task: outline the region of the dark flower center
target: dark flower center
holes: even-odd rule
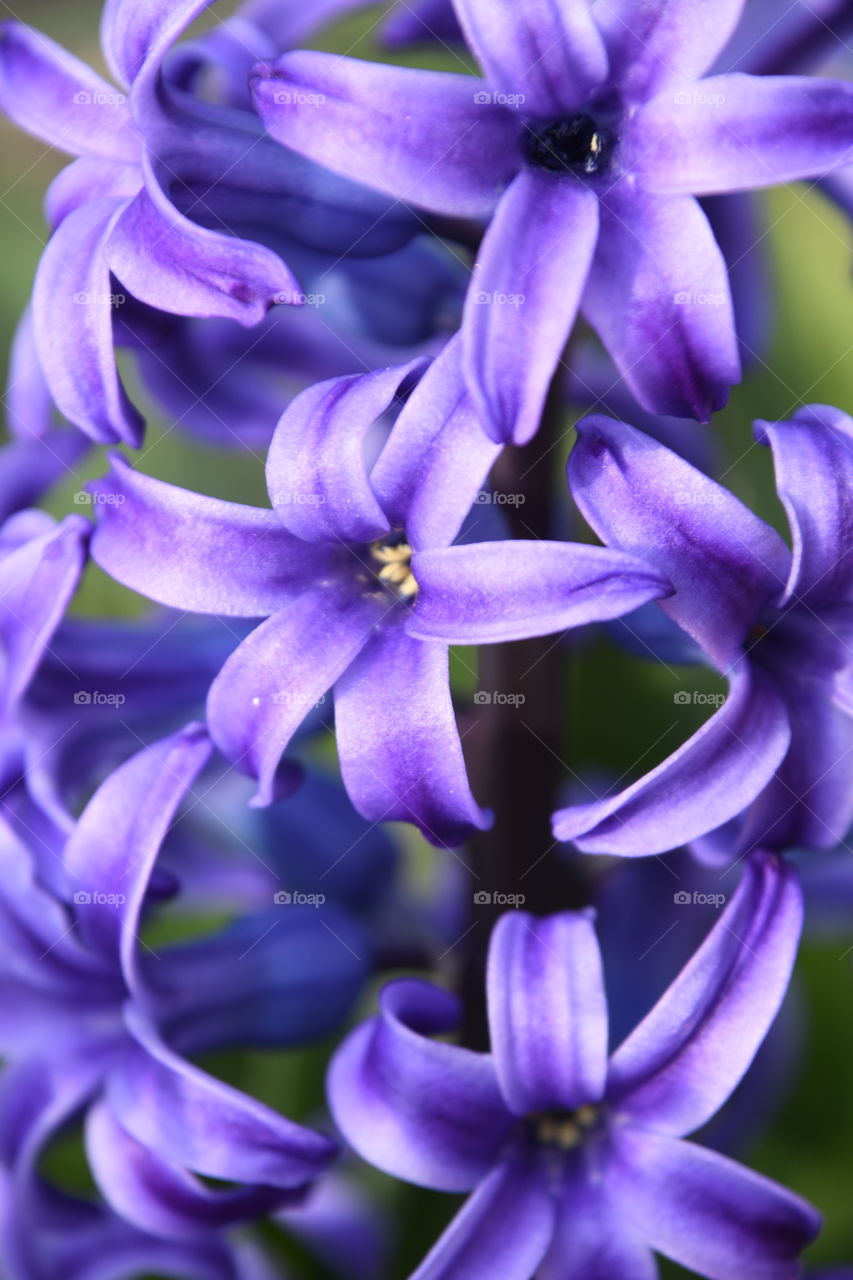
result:
[[[555,1111],[534,1114],[527,1117],[535,1141],[538,1146],[553,1147],[563,1151],[574,1150],[582,1145],[588,1135],[600,1125],[600,1110],[597,1106],[587,1105],[572,1111]]]
[[[524,141],[525,155],[532,165],[554,172],[571,172],[591,175],[601,172],[608,162],[611,149],[611,136],[590,115],[580,114],[569,118],[557,120],[538,127],[529,126]]]
[[[418,585],[411,568],[412,550],[407,541],[405,533],[401,530],[371,544],[369,548],[370,567],[380,582],[402,601],[408,604],[414,600],[418,592]]]

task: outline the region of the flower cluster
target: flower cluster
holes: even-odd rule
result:
[[[0,1055],[0,1270],[5,1280],[135,1280],[154,1273],[194,1280],[654,1280],[661,1258],[707,1280],[795,1280],[823,1226],[815,1180],[785,1168],[780,1182],[739,1162],[747,1143],[778,1119],[806,1041],[796,961],[802,932],[853,931],[853,886],[842,852],[853,822],[853,417],[811,399],[812,378],[747,432],[736,405],[737,452],[774,477],[778,506],[744,500],[715,419],[742,378],[768,358],[773,267],[763,250],[763,188],[806,180],[853,215],[853,80],[845,78],[853,5],[842,0],[421,0],[377,16],[357,0],[248,0],[224,16],[207,0],[105,0],[100,41],[111,81],[20,20],[0,24],[0,107],[20,127],[72,157],[46,193],[47,240],[10,354],[7,443],[0,448]],[[601,752],[576,749],[575,711],[616,681]],[[626,692],[667,686],[676,717],[657,739]],[[423,1189],[464,1195],[440,1221]],[[374,61],[353,56],[357,33],[372,33]],[[620,741],[643,743],[619,777]],[[110,617],[88,604],[99,584]]]

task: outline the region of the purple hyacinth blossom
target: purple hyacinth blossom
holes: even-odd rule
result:
[[[796,1280],[798,1256],[817,1234],[820,1216],[797,1196],[724,1157],[683,1140],[715,1115],[744,1075],[779,1009],[794,961],[801,927],[801,897],[795,873],[770,854],[748,860],[736,893],[705,941],[647,1016],[608,1058],[607,1005],[592,915],[588,911],[538,918],[518,911],[500,918],[491,939],[487,987],[491,1053],[482,1055],[429,1037],[458,1027],[460,1005],[449,992],[409,978],[388,984],[380,998],[380,1015],[353,1032],[332,1061],[328,1084],[330,1104],[343,1134],[361,1156],[400,1179],[441,1190],[473,1193],[412,1280],[605,1280],[654,1280],[656,1251],[711,1280]]]
[[[51,145],[79,157],[52,183],[46,209],[53,232],[37,272],[33,298],[33,335],[38,359],[52,397],[63,414],[97,441],[140,443],[143,420],[128,398],[115,365],[113,325],[127,296],[174,315],[230,318],[250,327],[260,321],[275,302],[299,302],[303,291],[279,252],[280,228],[333,251],[385,252],[406,242],[417,228],[410,214],[361,187],[336,179],[270,140],[252,110],[209,103],[169,81],[163,69],[174,42],[214,0],[106,0],[102,26],[103,51],[119,90],[42,34],[18,22],[6,22],[0,29],[0,107],[19,125]],[[252,56],[273,48],[262,33],[254,32],[259,44],[243,46],[248,71]]]
[[[487,428],[496,439],[525,442],[537,429],[549,387],[579,309],[600,336],[644,409],[707,421],[741,374],[725,261],[696,197],[742,191],[831,172],[853,157],[853,86],[829,79],[724,75],[701,79],[736,27],[744,1],[644,0],[512,4],[483,0],[456,0],[456,12],[486,78],[373,64],[316,52],[294,53],[256,69],[254,91],[259,112],[274,136],[339,173],[359,177],[384,192],[434,212],[490,220],[468,301],[464,326],[466,375]]]
[[[462,382],[455,340],[431,366],[406,403],[371,470],[362,456],[365,439],[423,363],[318,385],[296,399],[279,423],[266,463],[272,512],[213,500],[137,474],[120,458],[95,489],[102,497],[94,557],[112,577],[155,600],[182,610],[266,618],[225,664],[207,699],[210,730],[226,757],[260,780],[256,803],[271,802],[281,754],[311,707],[333,687],[337,742],[344,781],[357,809],[370,820],[412,820],[434,843],[454,844],[489,821],[471,796],[448,684],[448,645],[546,634],[621,614],[669,590],[667,581],[635,558],[574,544],[518,541],[451,547],[499,451],[485,436]],[[419,628],[418,597],[422,589],[433,598],[429,630]]]
[[[31,855],[8,827],[0,825],[3,1010],[0,1019],[0,1042],[6,1065],[0,1080],[0,1103],[22,1231],[39,1236],[38,1204],[26,1180],[34,1156],[67,1121],[84,1112],[87,1155],[96,1183],[114,1210],[141,1230],[179,1241],[203,1241],[213,1231],[267,1213],[302,1196],[306,1186],[328,1167],[336,1149],[333,1141],[276,1113],[194,1066],[189,1056],[236,1043],[298,1043],[309,1035],[326,1034],[354,998],[363,975],[361,934],[335,911],[326,930],[312,908],[292,908],[276,931],[266,918],[252,931],[249,919],[219,936],[150,953],[138,941],[159,849],[179,806],[210,756],[210,741],[201,726],[191,726],[133,756],[101,785],[79,819],[61,855],[68,888],[63,897],[42,888]],[[228,1181],[229,1190],[211,1189],[197,1175]]]
[[[753,846],[831,848],[844,838],[853,819],[848,759],[853,748],[850,629],[853,618],[853,544],[848,513],[853,499],[853,421],[837,409],[814,405],[800,410],[790,421],[756,424],[758,438],[772,448],[779,494],[791,525],[793,549],[730,493],[649,437],[627,425],[595,416],[582,421],[568,468],[572,492],[587,520],[607,544],[642,556],[668,576],[675,590],[660,606],[729,682],[729,696],[713,717],[665,762],[618,794],[556,813],[554,834],[586,851],[639,855],[671,849],[721,827],[727,856]]]

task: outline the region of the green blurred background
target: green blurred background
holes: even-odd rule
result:
[[[765,199],[766,245],[775,269],[774,335],[770,351],[732,395],[730,407],[709,427],[723,440],[725,482],[782,531],[786,527],[774,494],[768,453],[752,442],[751,419],[787,417],[800,403],[827,402],[853,412],[853,289],[851,285],[851,231],[843,218],[820,194],[801,186],[771,192]],[[853,1260],[853,922],[848,936],[803,946],[799,975],[805,991],[808,1036],[795,1089],[770,1136],[742,1155],[748,1162],[814,1201],[827,1215],[826,1230],[812,1254],[814,1262]],[[620,773],[671,728],[673,683],[667,674],[606,647],[580,657],[572,679],[571,756],[574,767],[600,767]],[[41,207],[45,186],[62,165],[63,159],[0,119],[0,227],[3,269],[0,284],[0,352],[5,356],[46,237]],[[168,433],[153,414],[144,470],[197,489],[242,501],[265,501],[261,460],[205,452]],[[305,1054],[234,1055],[213,1065],[224,1074],[292,1114],[309,1114],[322,1105],[322,1063],[327,1049]],[[0,10],[43,29],[104,73],[97,40],[99,6],[86,0],[19,0],[14,9],[0,0]],[[402,1248],[391,1274],[392,1280],[408,1274],[453,1206],[450,1198],[397,1187],[378,1174],[370,1180],[392,1204]],[[369,35],[383,6],[375,6],[331,30],[322,47],[379,57]],[[77,606],[83,613],[131,613],[138,605],[95,570],[91,570]],[[72,495],[84,479],[101,471],[100,453],[50,499],[56,515],[72,510]],[[76,1142],[69,1140],[54,1162],[61,1176],[75,1181],[80,1160]],[[679,719],[678,734],[685,737],[702,719],[698,711],[695,725],[686,714]],[[324,1273],[302,1257],[304,1274],[320,1276]],[[671,1267],[666,1275],[686,1274]]]

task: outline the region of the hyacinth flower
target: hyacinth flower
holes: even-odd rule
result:
[[[277,919],[245,917],[221,934],[153,953],[140,945],[139,936],[158,851],[177,809],[210,755],[210,741],[200,726],[192,726],[138,753],[105,781],[84,810],[62,853],[70,890],[63,899],[41,887],[28,851],[5,825],[0,830],[3,867],[0,915],[7,940],[2,956],[4,1001],[0,1032],[6,1067],[0,1079],[0,1113],[7,1118],[25,1115],[30,1132],[10,1170],[22,1230],[38,1237],[40,1224],[25,1173],[32,1142],[43,1147],[61,1127],[84,1112],[87,1156],[96,1182],[111,1208],[141,1230],[176,1240],[202,1240],[212,1230],[267,1213],[302,1196],[307,1185],[326,1169],[336,1150],[333,1141],[274,1112],[194,1066],[188,1056],[233,1044],[294,1044],[328,1032],[345,1014],[358,991],[368,958],[361,934],[339,911],[324,909],[325,928],[316,909],[293,907]],[[195,1175],[229,1181],[231,1190],[212,1189]]]
[[[171,83],[162,70],[174,42],[214,0],[107,0],[102,27],[103,54],[121,89],[114,87],[46,37],[19,22],[4,22],[0,36],[0,106],[15,122],[48,143],[78,157],[54,182],[47,197],[47,216],[53,232],[36,275],[30,347],[26,321],[19,358],[25,369],[37,360],[58,410],[97,441],[140,443],[143,420],[126,395],[115,365],[113,326],[128,295],[153,308],[177,315],[226,317],[250,326],[260,322],[274,302],[299,302],[304,294],[278,250],[283,223],[290,234],[329,252],[383,253],[407,243],[417,226],[408,211],[332,175],[274,143],[251,111],[211,104]]]
[[[724,1157],[683,1140],[715,1115],[745,1073],[778,1011],[794,962],[801,925],[801,899],[795,873],[769,854],[749,860],[737,891],[707,938],[650,1012],[609,1057],[607,1004],[592,912],[565,913],[541,919],[518,911],[500,918],[492,936],[488,958],[487,991],[491,1052],[485,1055],[429,1037],[456,1030],[461,1009],[454,995],[420,980],[402,979],[385,986],[378,1016],[355,1030],[333,1058],[328,1079],[329,1102],[343,1135],[363,1158],[405,1182],[472,1195],[415,1274],[416,1280],[593,1280],[651,1280],[657,1273],[653,1250],[712,1280],[796,1280],[799,1254],[817,1235],[820,1216],[797,1196]]]
[[[554,818],[554,834],[588,852],[640,855],[674,848],[718,829],[727,858],[753,846],[831,848],[844,839],[853,818],[849,757],[853,744],[850,631],[852,546],[848,514],[853,498],[853,422],[836,408],[814,406],[801,409],[789,422],[756,423],[757,437],[772,448],[778,492],[791,526],[793,549],[729,492],[635,428],[599,416],[584,419],[568,466],[571,490],[587,521],[608,545],[643,556],[669,578],[675,590],[659,607],[729,682],[729,697],[705,725],[666,761],[618,794],[559,811]]]
[[[527,441],[537,430],[548,390],[579,310],[597,332],[641,405],[650,411],[707,421],[741,374],[725,260],[697,199],[828,174],[853,159],[853,85],[829,79],[731,75],[700,78],[724,48],[741,15],[743,0],[712,4],[683,0],[609,0],[497,5],[491,0],[456,0],[456,13],[486,78],[381,65],[305,50],[256,67],[254,90],[258,110],[273,136],[344,175],[356,176],[387,194],[434,212],[489,221],[463,322],[466,376],[487,430],[498,440]]]
[[[224,756],[260,781],[255,804],[275,798],[276,772],[283,751],[310,708],[333,687],[337,744],[344,781],[355,806],[365,818],[412,821],[436,844],[454,844],[489,821],[471,795],[452,705],[448,673],[448,642],[471,636],[494,641],[548,633],[622,614],[670,589],[666,581],[633,557],[568,543],[498,542],[457,548],[442,596],[454,635],[443,640],[409,633],[418,620],[419,556],[454,541],[498,452],[482,431],[458,371],[458,343],[451,343],[429,369],[407,400],[372,468],[362,456],[364,440],[423,366],[409,366],[319,385],[294,400],[276,430],[266,464],[272,511],[210,499],[141,475],[117,456],[108,476],[94,485],[101,519],[95,537],[95,559],[112,577],[152,599],[182,610],[266,618],[226,663],[210,690],[207,721]]]

